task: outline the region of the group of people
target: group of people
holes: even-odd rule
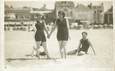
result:
[[[55,23],[54,23],[52,28],[50,32],[49,33],[46,27],[46,23],[44,19],[46,17],[42,16],[41,17],[39,21],[38,19],[35,25],[36,29],[35,37],[36,45],[37,46],[36,49],[36,56],[39,57],[40,55],[40,50],[39,50],[41,45],[42,45],[44,49],[44,53],[46,54],[47,58],[50,58],[47,48],[46,37],[44,31],[46,32],[47,36],[47,38],[50,38],[52,34],[56,28],[57,26],[57,39],[59,43],[59,46],[61,58],[66,58],[66,53],[67,55],[66,49],[66,45],[69,38],[70,38],[69,33],[69,23],[67,19],[65,17],[65,13],[63,11],[59,11],[58,13],[58,17],[60,17],[56,19]],[[87,32],[82,32],[82,36],[84,37],[80,40],[79,48],[75,50],[74,53],[75,53],[79,52],[78,53],[79,55],[80,51],[83,51],[87,54],[89,46],[91,45],[92,47],[92,45],[87,38]],[[68,52],[68,54],[69,54],[73,53],[73,52]]]

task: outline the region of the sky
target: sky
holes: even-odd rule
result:
[[[40,8],[45,4],[46,4],[46,8],[50,9],[54,9],[55,4],[55,0],[36,0],[38,1],[34,0],[32,1],[30,0],[26,1],[28,0],[24,1],[25,0],[21,1],[23,0],[18,1],[20,0],[14,0],[10,1],[12,0],[9,0],[5,1],[5,4],[12,6],[11,5],[14,7],[21,7],[25,6],[29,7]],[[89,5],[87,4],[92,3],[94,5],[98,5],[102,3],[103,1],[104,6],[104,11],[108,10],[112,5],[112,1],[108,0],[110,1],[104,0],[104,1],[99,0],[101,1],[88,0],[87,1],[85,0],[81,0],[83,1],[79,0],[81,1],[75,0],[70,0],[73,1],[75,5],[80,4]]]

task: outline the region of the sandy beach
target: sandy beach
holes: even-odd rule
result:
[[[91,41],[96,52],[96,55],[94,55],[90,47],[89,52],[89,54],[88,55],[76,56],[78,55],[67,56],[67,59],[60,59],[59,49],[58,44],[56,37],[56,31],[53,33],[50,39],[47,39],[47,48],[51,57],[54,58],[59,58],[56,60],[49,60],[43,59],[38,60],[37,58],[33,57],[34,58],[25,56],[26,55],[31,53],[33,48],[34,45],[35,47],[34,34],[35,32],[17,31],[6,31],[5,34],[5,58],[7,59],[9,58],[16,59],[25,58],[29,60],[23,60],[25,59],[19,60],[13,60],[9,62],[6,60],[6,70],[18,71],[25,70],[31,71],[32,70],[36,71],[36,69],[40,71],[57,71],[61,70],[74,71],[113,71],[113,51],[113,33],[112,29],[102,29],[94,30],[90,29],[92,30],[70,30],[70,35],[71,39],[69,39],[68,43],[66,48],[67,52],[72,50],[78,47],[79,40],[81,39],[81,32],[83,31],[87,31],[88,33],[88,37],[90,41]],[[16,69],[19,68],[21,69]],[[29,59],[30,58],[30,61]]]

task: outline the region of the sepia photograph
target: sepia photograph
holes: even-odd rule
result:
[[[4,1],[4,50],[5,66],[6,70],[7,70],[11,68],[35,68],[41,71],[60,71],[58,70],[65,71],[114,71],[113,62],[113,4],[112,0],[105,1],[103,0],[99,1],[93,0],[86,1],[78,0],[40,0],[36,1]]]

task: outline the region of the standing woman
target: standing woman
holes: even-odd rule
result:
[[[48,37],[50,37],[53,32],[57,26],[57,39],[59,43],[60,50],[61,58],[66,58],[66,49],[65,48],[68,40],[69,34],[69,24],[68,20],[65,19],[65,13],[63,11],[59,11],[58,14],[59,18],[56,20],[54,25]]]
[[[43,47],[46,55],[47,55],[47,58],[50,58],[48,53],[46,41],[46,37],[44,31],[44,29],[46,33],[48,36],[48,32],[46,28],[46,24],[44,19],[46,18],[43,16],[41,16],[40,20],[36,22],[38,23],[35,24],[36,29],[35,38],[37,48],[36,49],[36,54],[39,58],[40,53],[39,49],[41,45],[41,43]]]

